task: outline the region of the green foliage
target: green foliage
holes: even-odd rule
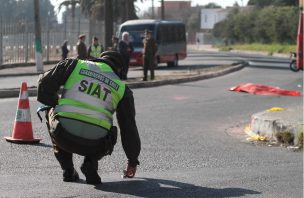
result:
[[[184,16],[182,20],[186,25],[186,28],[188,32],[196,32],[200,30],[200,8],[198,7],[194,8],[193,7],[193,11],[190,14],[190,16],[188,13],[184,13]]]
[[[210,3],[204,6],[206,8],[221,8],[221,6],[215,3]]]
[[[253,5],[260,8],[263,7],[274,5],[272,6],[297,6],[299,5],[299,1],[297,0],[249,0],[248,5]]]
[[[111,0],[112,8],[111,10],[113,14],[113,18],[115,22],[119,19],[123,22],[127,20],[135,19],[139,19],[138,18],[136,14],[136,9],[134,5],[135,1],[137,0]],[[105,0],[80,0],[80,6],[82,11],[87,17],[91,17],[91,18],[100,20],[104,20],[104,14],[103,9],[104,11]],[[145,0],[140,0],[143,1]]]
[[[251,43],[255,42],[262,43],[282,43],[295,44],[296,40],[298,21],[299,12],[297,7],[274,7],[266,7],[262,9],[255,9],[251,11],[246,12],[242,12],[234,10],[228,17],[226,20],[216,24],[213,31],[213,35],[218,38],[221,38],[229,42],[227,43]]]
[[[278,53],[282,53],[289,54],[290,52],[294,52],[296,49],[296,45],[280,44],[276,43],[270,44],[253,43],[251,43],[253,44],[239,44],[223,46],[220,45],[218,46],[217,47],[224,51],[237,50],[253,51],[266,52],[269,54]]]
[[[28,22],[34,21],[34,5],[32,0],[4,0],[6,1],[1,1],[0,12],[0,16],[3,20],[5,22],[12,22],[18,23],[24,21],[30,21]],[[49,22],[54,23],[57,21],[54,10],[54,6],[50,3],[50,0],[40,0],[40,13],[42,25],[46,24],[46,21],[49,20]]]

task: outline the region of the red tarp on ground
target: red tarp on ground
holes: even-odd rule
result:
[[[264,95],[283,96],[299,96],[302,94],[298,91],[292,90],[287,90],[281,89],[278,87],[274,87],[260,84],[248,83],[246,84],[244,84],[230,88],[230,91],[243,92],[245,92],[258,95]]]

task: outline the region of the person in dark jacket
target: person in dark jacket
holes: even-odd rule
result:
[[[143,81],[147,81],[148,70],[150,70],[151,80],[154,80],[155,76],[154,72],[155,66],[155,62],[157,49],[157,45],[154,39],[152,38],[150,30],[145,30],[145,37],[143,41],[144,44],[143,55],[144,64],[143,62],[144,71],[143,74],[144,74]]]
[[[123,40],[119,41],[119,46],[118,44],[119,51],[123,58],[124,62],[124,66],[122,72],[122,78],[123,80],[127,80],[127,75],[129,68],[130,57],[134,50],[132,43],[129,40],[129,33],[127,32],[123,32],[122,35],[122,39]]]
[[[69,51],[67,47],[68,42],[66,39],[61,47],[62,53],[62,60],[66,59],[68,55]]]
[[[79,181],[79,176],[74,167],[72,157],[73,153],[85,156],[84,161],[80,169],[85,176],[87,184],[100,184],[101,180],[98,174],[98,162],[103,156],[111,154],[117,138],[117,129],[113,124],[113,115],[115,111],[120,130],[122,145],[128,160],[127,168],[124,172],[126,177],[132,178],[135,174],[137,165],[139,165],[138,157],[141,149],[141,145],[135,118],[135,110],[133,94],[131,90],[120,79],[123,62],[121,55],[117,52],[111,51],[107,51],[102,53],[98,59],[91,60],[67,59],[60,62],[50,70],[41,75],[38,82],[38,93],[37,100],[45,105],[51,107],[46,115],[47,121],[47,125],[53,145],[55,156],[63,170],[63,181],[70,182]],[[64,86],[61,98],[57,93],[62,85]]]
[[[80,59],[84,60],[87,59],[87,48],[85,42],[86,36],[83,34],[79,36],[79,41],[77,43],[77,54],[78,54],[77,58]]]

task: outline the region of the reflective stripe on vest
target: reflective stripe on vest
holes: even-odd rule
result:
[[[98,58],[100,55],[102,51],[102,49],[100,45],[99,44],[96,48],[95,45],[92,45],[91,47],[90,56],[93,57]]]
[[[74,70],[64,85],[64,91],[60,100],[55,108],[55,112],[60,116],[83,121],[110,129],[113,124],[113,116],[118,104],[124,95],[125,85],[107,64],[103,63],[96,63],[89,61],[79,60]]]

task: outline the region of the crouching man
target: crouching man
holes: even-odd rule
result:
[[[127,168],[124,172],[126,177],[132,178],[135,174],[137,165],[139,165],[138,157],[141,149],[141,145],[135,118],[135,110],[133,92],[120,80],[123,61],[121,56],[118,52],[110,51],[106,51],[101,54],[99,58],[89,61],[77,59],[67,59],[60,62],[50,70],[39,77],[38,86],[38,101],[50,107],[46,115],[48,129],[53,145],[55,156],[59,163],[63,171],[63,181],[68,182],[75,182],[79,180],[79,176],[74,167],[72,157],[73,153],[84,156],[84,160],[80,168],[85,177],[88,184],[101,184],[101,179],[98,173],[98,161],[103,157],[112,153],[117,137],[117,127],[113,126],[113,114],[116,113],[121,136],[122,145],[128,160]],[[61,97],[57,94],[61,86],[63,86],[63,92]]]

